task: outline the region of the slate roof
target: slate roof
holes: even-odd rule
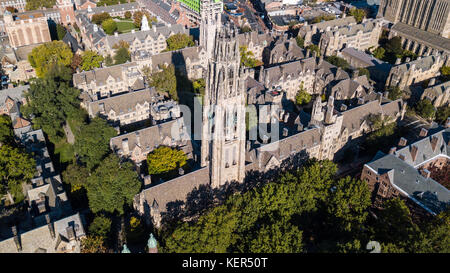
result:
[[[70,46],[71,49],[74,53],[78,51],[78,50],[82,50],[82,49],[78,43],[78,42],[75,37],[72,36],[68,30],[62,40],[65,43]]]
[[[97,86],[104,85],[106,81],[110,76],[119,81],[125,80],[124,79],[122,74],[132,67],[137,67],[137,63],[132,62],[116,65],[108,67],[98,68],[88,71],[84,71],[79,73],[75,73],[73,76],[74,87],[83,84],[89,84],[93,81],[95,81]]]
[[[99,13],[107,12],[108,13],[122,11],[129,11],[139,9],[139,5],[137,2],[133,2],[131,3],[127,3],[114,5],[104,6],[99,6],[92,8],[92,13],[96,14]]]
[[[142,42],[150,37],[154,40],[158,39],[159,35],[163,35],[166,40],[170,35],[182,33],[188,34],[187,30],[181,25],[175,24],[169,26],[165,25],[153,28],[147,31],[140,31],[124,33],[116,35],[110,35],[106,37],[106,42],[111,48],[121,40],[125,41],[131,44],[136,38]]]
[[[67,240],[68,236],[66,227],[73,226],[75,235],[78,238],[86,235],[83,225],[83,223],[79,213],[73,215],[57,221],[53,222],[56,238],[52,238],[49,228],[47,225],[22,233],[18,231],[22,248],[22,253],[29,253],[42,252],[53,253],[58,243],[58,234]],[[18,253],[16,245],[14,241],[14,237],[7,239],[0,242],[0,253]]]
[[[450,191],[440,184],[431,178],[426,178],[420,174],[420,172],[411,165],[394,155],[389,154],[381,158],[366,164],[380,175],[387,173],[390,181],[395,188],[429,211],[436,214],[445,209],[450,203]]]
[[[410,38],[413,40],[418,41],[422,44],[441,50],[448,52],[450,51],[450,40],[446,38],[414,27],[400,22],[397,22],[392,28],[393,31],[398,32],[400,36]]]
[[[449,90],[450,86],[450,81],[446,81],[448,82],[443,82],[443,83],[432,86],[425,89],[424,92],[426,92],[430,94],[432,94],[436,97],[438,97],[445,93],[448,88]],[[445,102],[444,103],[445,105]]]
[[[170,13],[169,14],[170,6],[168,11],[167,9],[167,5],[161,1],[155,0],[150,0],[145,2],[146,6],[146,8],[156,16],[160,18],[164,22],[172,24],[176,24],[176,20],[177,18],[172,17]]]
[[[88,104],[88,111],[91,116],[95,116],[101,112],[102,110],[100,105],[103,104],[105,113],[108,114],[111,110],[118,114],[119,114],[137,111],[136,110],[137,103],[142,106],[146,102],[150,105],[152,101],[152,93],[150,89],[147,89],[139,91],[129,92],[119,95],[95,101]]]
[[[363,62],[368,66],[372,66],[381,65],[383,62],[368,54],[364,52],[351,47],[345,47],[341,52],[342,55],[347,55],[354,58],[359,60],[359,61]]]
[[[5,102],[7,98],[11,98],[13,100],[17,102],[22,101],[23,98],[25,98],[25,92],[29,89],[29,85],[22,85],[14,88],[4,89],[0,90],[0,105],[3,105]]]
[[[79,13],[76,15],[77,21],[81,22],[80,23],[80,27],[84,27],[86,36],[90,38],[91,34],[92,36],[92,43],[96,48],[97,46],[102,47],[104,44],[104,39],[107,35],[106,34],[101,27],[99,27],[91,22],[85,13]]]
[[[406,73],[406,72],[410,70],[413,65],[415,65],[415,69],[417,70],[426,71],[430,69],[434,64],[438,62],[438,58],[439,59],[443,58],[440,56],[431,55],[429,56],[423,57],[420,59],[415,60],[410,62],[397,65],[392,67],[394,70],[394,68],[400,72]]]
[[[184,175],[168,181],[150,187],[142,191],[140,194],[144,196],[144,198],[150,206],[158,207],[160,213],[163,213],[167,211],[167,205],[172,202],[179,201],[185,201],[188,194],[193,190],[203,185],[209,185],[210,181],[209,174],[209,167],[204,167],[204,168],[188,173]]]

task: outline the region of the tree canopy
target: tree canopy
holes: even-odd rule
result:
[[[108,218],[104,216],[96,216],[92,222],[89,226],[89,233],[92,235],[99,236],[103,238],[107,238],[111,230],[111,226],[112,222],[111,219]]]
[[[299,105],[301,105],[309,103],[311,101],[312,97],[304,88],[303,86],[303,82],[301,82],[299,89],[295,98],[296,103]]]
[[[95,52],[90,50],[86,51],[81,55],[81,69],[85,71],[87,71],[91,70],[95,68],[99,68],[100,67],[103,60],[103,57],[99,55]]]
[[[148,154],[147,159],[148,167],[148,171],[150,175],[155,174],[161,174],[170,172],[184,166],[187,162],[187,158],[183,151],[179,150],[166,146],[160,146]]]
[[[70,48],[64,42],[60,41],[53,41],[45,43],[34,48],[28,56],[29,61],[31,66],[36,69],[36,75],[41,78],[45,76],[48,71],[49,67],[53,65],[59,65],[68,66],[72,63],[73,54]]]
[[[388,93],[388,98],[391,100],[396,100],[402,97],[403,95],[403,91],[397,86],[390,86],[386,88],[386,91],[390,93]]]
[[[296,42],[297,44],[300,48],[304,48],[304,39],[300,36],[298,35],[296,38]]]
[[[8,190],[14,186],[19,185],[23,182],[27,182],[35,175],[36,167],[35,160],[31,158],[28,154],[24,152],[20,149],[6,144],[0,145],[0,192],[4,194]]]
[[[116,50],[114,57],[114,64],[122,64],[128,62],[126,61],[131,61],[131,58],[130,53],[128,49],[124,47],[120,47],[120,48]]]
[[[112,18],[109,13],[105,12],[101,13],[97,13],[93,15],[91,20],[94,24],[101,25],[105,21]]]
[[[256,59],[253,52],[248,50],[247,46],[243,45],[244,46],[240,46],[240,51],[241,65],[251,68],[253,68],[262,65],[262,62]]]
[[[348,70],[350,68],[350,64],[344,59],[340,57],[334,55],[332,56],[328,56],[326,57],[326,61],[338,67],[340,67],[344,70]]]
[[[41,7],[50,8],[54,8],[52,7],[56,4],[56,0],[27,0],[25,9],[28,11],[33,10],[37,10],[43,8]]]
[[[135,27],[139,28],[141,27],[142,19],[145,13],[149,24],[149,27],[152,27],[152,23],[156,23],[156,18],[151,16],[149,12],[147,11],[138,11],[134,12],[133,16],[132,16]]]
[[[166,66],[160,67],[161,71],[156,72],[152,73],[149,77],[149,85],[155,88],[158,93],[167,95],[174,100],[178,100],[177,87],[177,80],[175,72],[175,68],[173,64]]]
[[[106,157],[88,179],[87,194],[89,201],[89,208],[95,213],[104,211],[105,212],[113,213],[118,212],[121,216],[124,212],[124,206],[131,204],[134,197],[139,191],[141,186],[137,173],[133,169],[131,162],[121,162],[117,155],[111,154],[107,157]]]
[[[194,46],[194,44],[193,37],[189,35],[181,33],[179,33],[171,36],[166,40],[167,46],[166,51],[171,51],[193,46]]]
[[[37,79],[31,82],[28,92],[26,92],[26,96],[28,103],[21,108],[24,115],[30,117],[33,115],[33,122],[35,127],[42,128],[47,135],[51,138],[61,138],[65,135],[62,126],[67,118],[73,115],[78,111],[79,105],[78,97],[81,92],[77,89],[69,86],[67,82],[58,79],[58,77],[52,77],[52,79]]]
[[[102,27],[106,34],[112,35],[117,29],[117,23],[113,20],[115,19],[110,18],[105,20],[101,23]]]
[[[0,115],[0,145],[3,144],[10,143],[13,141],[14,137],[12,126],[12,123],[10,117],[7,115]]]
[[[103,158],[110,152],[109,142],[111,138],[117,135],[117,133],[114,128],[107,124],[107,121],[98,117],[91,119],[90,123],[81,125],[79,130],[74,131],[76,141],[74,145],[75,152],[78,156],[79,160],[85,164],[89,170],[91,170],[101,163]]]
[[[363,19],[367,16],[366,11],[363,9],[353,8],[349,10],[349,15],[354,17],[357,23],[361,23]]]
[[[417,113],[422,117],[426,119],[431,119],[434,117],[436,110],[431,101],[427,99],[422,99],[424,100],[419,101],[416,106],[416,113]]]

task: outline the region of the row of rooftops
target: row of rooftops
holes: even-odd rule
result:
[[[450,161],[450,127],[439,131],[431,135],[428,135],[416,142],[406,145],[406,139],[402,138],[399,143],[402,148],[393,147],[387,155],[379,152],[371,162],[365,165],[379,175],[387,174],[392,185],[400,192],[411,199],[426,210],[432,214],[437,214],[449,207],[450,201],[450,191],[438,182],[432,179],[428,170],[422,170],[421,167],[427,163],[431,163],[437,159],[444,158],[446,162],[444,168],[447,168]],[[427,134],[427,130],[422,129],[422,136]]]

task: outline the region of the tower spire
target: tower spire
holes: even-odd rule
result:
[[[221,15],[223,11],[223,5],[222,1],[208,0],[201,0],[200,13],[201,17],[200,34],[200,45],[206,50],[207,54],[207,58],[211,58],[212,56],[215,43],[214,41],[218,27],[222,25],[221,19]]]

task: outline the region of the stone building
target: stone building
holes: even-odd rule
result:
[[[113,56],[115,51],[114,46],[121,41],[125,41],[130,45],[129,50],[135,54],[141,54],[138,52],[142,51],[148,54],[155,55],[160,53],[167,48],[166,40],[171,36],[175,34],[188,34],[188,32],[182,25],[172,25],[167,25],[159,26],[153,25],[152,28],[146,29],[142,28],[141,31],[132,31],[128,33],[124,33],[120,34],[116,33],[113,35],[107,36],[105,40],[105,47],[96,49],[102,54]],[[147,20],[143,19],[143,23]]]
[[[450,129],[447,128],[432,135],[425,134],[424,138],[416,142],[406,146],[406,140],[400,141],[403,147],[399,148],[393,147],[387,155],[379,152],[372,162],[365,164],[361,176],[361,180],[366,181],[377,199],[392,198],[400,195],[410,199],[431,214],[435,215],[448,208],[450,201],[450,191],[440,184],[445,181],[437,181],[431,178],[432,174],[430,171],[432,166],[438,169],[447,169],[450,161],[448,154],[448,150],[450,137]]]
[[[150,89],[144,89],[137,91],[133,91],[114,96],[92,101],[89,100],[82,102],[82,106],[85,107],[88,113],[91,118],[98,116],[106,119],[112,123],[112,124],[120,126],[148,119],[150,118],[150,108],[152,101],[154,91]]]
[[[120,156],[129,158],[134,162],[139,165],[141,162],[146,160],[148,154],[160,145],[168,146],[180,149],[184,151],[188,158],[192,158],[192,146],[183,121],[183,118],[177,118],[166,122],[145,128],[140,130],[125,134],[120,135],[110,139],[110,148]]]
[[[25,85],[21,86],[18,86],[18,87],[0,90],[0,115],[4,114],[9,115],[14,112],[18,111],[19,105],[25,105],[27,102],[25,96],[25,92],[29,89],[29,85]]]
[[[378,47],[378,42],[382,32],[382,21],[379,19],[364,19],[362,23],[358,24],[353,24],[342,26],[337,26],[328,28],[322,33],[318,44],[322,53],[328,56],[331,55],[336,55],[341,50],[346,47],[351,47],[363,51],[372,48]]]
[[[298,46],[295,38],[288,39],[286,35],[278,39],[272,43],[261,43],[264,47],[262,56],[260,55],[265,67],[270,66],[274,64],[279,64],[296,60],[305,58],[305,51]],[[273,36],[267,35],[269,39],[269,36],[273,42]],[[254,56],[259,59],[258,56]],[[269,42],[271,40],[267,39]]]
[[[80,27],[81,39],[82,43],[85,45],[85,49],[93,50],[97,52],[99,48],[101,49],[105,47],[106,34],[101,27],[97,26],[97,25],[92,23],[85,13],[76,13],[76,24]]]
[[[101,68],[96,68],[92,70],[80,72],[73,75],[73,82],[75,87],[80,89],[87,93],[91,98],[92,100],[96,100],[116,94],[127,92],[130,90],[141,90],[145,88],[143,78],[138,68],[138,65],[134,62],[128,63]]]
[[[435,107],[439,107],[444,105],[448,105],[450,100],[450,81],[438,84],[434,84],[436,80],[432,79],[431,79],[427,87],[422,94],[420,99],[422,100],[425,99],[429,99]]]
[[[381,0],[380,2],[378,15],[395,24],[399,22],[428,32],[434,34],[439,35],[446,38],[450,38],[450,0]]]
[[[61,22],[65,25],[67,25],[72,24],[76,22],[74,7],[72,0],[56,0],[56,6],[58,9],[60,13]]]
[[[46,16],[44,18],[44,14],[40,12],[35,12],[32,14],[23,14],[14,18],[10,12],[6,11],[4,14],[5,27],[11,46],[15,48],[28,45],[39,43],[50,42],[51,39]]]
[[[133,15],[136,11],[140,10],[139,4],[137,2],[134,2],[130,3],[118,4],[116,5],[102,6],[91,8],[87,8],[87,13],[90,20],[94,14],[102,13],[106,12],[107,13],[112,17],[125,17],[125,13],[128,11],[132,13]]]
[[[2,241],[0,241],[0,253],[80,253],[81,247],[81,241],[86,235],[82,218],[78,212],[77,214],[55,221],[48,218],[48,224],[25,232],[18,230],[15,225],[12,229],[13,237]]]
[[[386,82],[386,86],[398,86],[402,90],[416,83],[435,77],[440,73],[439,71],[442,66],[446,61],[447,58],[445,58],[440,55],[431,55],[423,58],[419,57],[417,60],[411,61],[393,66],[390,71]]]
[[[26,0],[1,0],[0,3],[0,13],[2,13],[3,14],[6,10],[7,7],[12,7],[16,9],[18,13],[19,12],[24,12],[25,10],[26,4]]]

